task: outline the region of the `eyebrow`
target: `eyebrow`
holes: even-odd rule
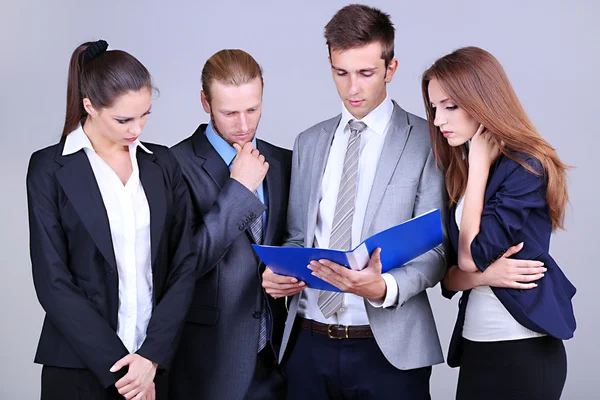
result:
[[[357,71],[357,72],[361,73],[366,72],[373,72],[377,70],[379,68],[377,67],[374,67],[370,68],[364,68]],[[347,72],[346,70],[332,65],[332,69],[342,72]]]
[[[223,109],[218,110],[223,113],[231,113],[240,112],[236,110]],[[260,104],[260,103],[246,108],[243,110],[258,109],[260,105]]]
[[[446,102],[450,101],[449,98],[445,98],[438,103],[442,104]],[[431,103],[432,107],[434,104],[432,101]]]
[[[112,118],[125,120],[128,119],[133,119],[133,117],[116,116],[112,116],[114,117]],[[150,107],[147,111],[142,114],[142,116],[143,116],[151,112],[152,107]]]

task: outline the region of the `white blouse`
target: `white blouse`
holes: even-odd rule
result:
[[[545,335],[530,330],[517,322],[501,303],[489,286],[479,286],[474,288],[470,293],[466,309],[462,335],[467,340],[478,342],[489,342],[515,340],[543,336]],[[457,225],[460,230],[460,224],[464,207],[464,195],[459,201],[456,208],[455,219]]]
[[[138,140],[128,146],[133,172],[125,185],[107,163],[96,153],[83,129],[79,127],[67,136],[62,155],[68,155],[83,149],[89,160],[99,188],[108,217],[113,247],[117,265],[119,294],[117,334],[129,352],[133,353],[139,349],[146,337],[146,330],[152,313],[153,303],[153,288],[151,262],[150,233],[150,215],[149,206],[140,180],[136,154],[137,146],[148,153],[152,153]]]

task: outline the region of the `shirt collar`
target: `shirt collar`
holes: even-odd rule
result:
[[[88,137],[80,124],[76,129],[67,135],[62,153],[63,156],[69,155],[75,153],[80,150],[86,148],[95,151]],[[150,150],[139,141],[139,139],[135,139],[137,140],[128,146],[130,150],[135,150],[138,146],[147,153],[150,154],[154,154]]]
[[[369,129],[380,135],[384,134],[387,126],[393,114],[393,103],[386,94],[386,97],[382,103],[368,114],[361,121],[365,123]],[[345,127],[351,119],[356,119],[343,105],[342,110],[342,115],[340,123],[341,126]]]
[[[205,134],[208,140],[213,147],[221,157],[225,163],[229,166],[235,157],[236,153],[235,149],[219,135],[216,132],[213,127],[211,121],[208,125],[205,131]],[[254,148],[256,148],[256,134],[252,141]]]

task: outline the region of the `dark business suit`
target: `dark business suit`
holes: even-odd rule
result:
[[[248,394],[257,361],[260,314],[263,298],[267,298],[270,311],[271,333],[267,347],[272,359],[278,354],[286,312],[283,299],[274,300],[263,291],[261,284],[261,275],[264,268],[250,246],[253,242],[248,230],[250,223],[265,211],[265,205],[249,190],[230,176],[230,170],[216,150],[212,146],[205,135],[206,125],[201,125],[193,135],[172,148],[181,165],[192,196],[195,245],[199,253],[196,288],[170,378],[170,399],[242,399]],[[281,245],[285,227],[291,165],[291,151],[279,148],[259,140],[256,145],[269,164],[269,170],[263,183],[268,203],[266,225],[263,230],[263,245]]]
[[[505,156],[501,155],[491,168],[485,192],[485,201],[481,219],[480,231],[471,244],[471,254],[479,270],[483,272],[492,263],[500,257],[512,246],[524,241],[524,248],[511,258],[542,261],[547,269],[544,277],[535,283],[539,285],[533,289],[522,290],[492,287],[494,293],[515,320],[530,330],[548,335],[548,337],[537,341],[547,347],[540,352],[555,352],[558,359],[565,358],[561,342],[551,338],[566,340],[572,337],[576,326],[571,300],[575,293],[575,288],[569,281],[549,253],[549,247],[552,228],[546,197],[547,186],[542,166],[536,159],[520,154],[516,154],[540,175],[532,173],[520,164]],[[461,366],[464,361],[462,332],[470,291],[464,292],[459,302],[459,312],[449,348],[448,363],[451,367]],[[454,253],[450,265],[456,265],[459,231],[455,219],[455,207],[451,208],[448,223],[448,232]],[[442,294],[450,299],[455,293],[442,287]],[[525,384],[531,388],[530,375],[524,377]],[[507,381],[496,375],[495,381],[499,384]],[[525,346],[528,341],[519,340],[516,346]],[[543,399],[556,398],[551,393]],[[481,358],[483,353],[479,352],[474,358]],[[559,396],[562,384],[556,390]],[[512,355],[504,354],[507,360]],[[559,379],[550,379],[554,384]],[[532,350],[528,347],[519,351]],[[499,344],[496,349],[503,351]]]
[[[94,374],[102,387],[110,388],[127,369],[115,373],[108,372],[112,365],[129,353],[116,333],[119,298],[117,269],[107,213],[91,166],[83,149],[67,156],[62,155],[65,139],[60,143],[34,153],[31,158],[27,178],[31,255],[34,284],[40,302],[46,313],[35,362],[47,366],[89,370]],[[161,370],[169,368],[192,293],[194,269],[196,260],[192,250],[189,214],[189,194],[176,160],[166,147],[145,143],[153,155],[138,149],[137,154],[141,182],[149,205],[150,215],[151,260],[153,280],[153,311],[147,330],[147,336],[137,354],[157,363]],[[56,392],[47,398],[62,398]]]

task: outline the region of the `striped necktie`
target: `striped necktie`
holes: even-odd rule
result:
[[[344,160],[343,170],[338,193],[330,238],[329,249],[350,250],[352,242],[352,225],[354,212],[360,152],[361,133],[367,126],[362,121],[350,120],[348,124],[350,135]],[[326,291],[320,290],[317,303],[326,319],[341,309],[343,305],[343,293],[337,292]]]

